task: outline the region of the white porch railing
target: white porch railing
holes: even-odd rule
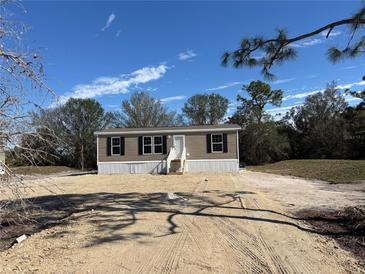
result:
[[[171,161],[174,160],[179,159],[180,161],[180,165],[179,170],[180,172],[184,172],[185,168],[186,156],[186,148],[184,147],[182,152],[180,156],[178,155],[176,149],[173,147],[171,147],[169,153],[168,157],[167,158],[167,175],[170,171],[171,165]]]
[[[186,148],[184,147],[182,152],[180,160],[180,164],[181,172],[184,172],[185,170],[186,154]]]
[[[6,180],[10,178],[13,174],[11,170],[5,163],[0,160],[0,180]]]
[[[175,159],[176,159],[177,155],[176,153],[176,149],[173,147],[171,147],[169,153],[168,157],[167,158],[167,172],[165,173],[169,173],[171,165],[171,161]]]

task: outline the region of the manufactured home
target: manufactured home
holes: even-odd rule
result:
[[[231,124],[222,124],[220,125],[210,125],[175,127],[135,128],[116,128],[103,130],[95,133],[97,140],[97,162],[99,174],[132,173],[166,173],[181,174],[185,172],[238,172],[239,168],[239,152],[238,133],[241,128],[237,125]]]

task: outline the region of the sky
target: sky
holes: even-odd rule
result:
[[[224,51],[236,49],[241,38],[262,35],[268,37],[273,36],[276,28],[286,28],[290,37],[307,32],[333,21],[349,17],[360,7],[360,1],[279,1],[189,2],[166,1],[130,2],[114,1],[110,2],[82,1],[78,2],[62,1],[24,1],[23,5],[26,12],[16,16],[31,28],[25,37],[27,45],[38,50],[42,56],[48,85],[57,93],[62,103],[71,97],[82,98],[93,98],[100,102],[107,111],[119,110],[121,101],[127,99],[136,91],[149,91],[152,96],[160,100],[170,109],[179,112],[187,98],[198,93],[218,93],[230,99],[229,116],[235,110],[237,94],[242,94],[241,86],[253,80],[264,80],[258,68],[247,68],[237,69],[220,66],[220,58]],[[347,87],[360,88],[365,85],[361,80],[365,69],[363,58],[346,60],[334,65],[327,60],[326,52],[329,47],[346,45],[348,34],[348,28],[337,28],[327,40],[323,33],[297,43],[298,58],[273,69],[277,79],[269,82],[273,89],[281,89],[285,92],[281,108],[268,106],[267,110],[272,114],[285,112],[292,106],[303,104],[306,95],[325,89],[326,84],[334,80],[343,88]],[[353,104],[359,102],[348,96],[348,103]]]

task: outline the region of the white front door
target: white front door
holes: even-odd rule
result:
[[[183,149],[185,146],[185,136],[183,135],[174,135],[173,138],[173,145],[175,149],[177,154],[177,158],[180,158],[183,151]]]

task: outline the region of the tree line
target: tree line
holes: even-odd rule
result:
[[[18,145],[8,152],[7,158],[10,164],[14,166],[33,164],[38,165],[64,165],[83,169],[96,167],[96,139],[93,132],[112,127],[147,127],[215,124],[223,122],[229,104],[229,100],[218,94],[198,94],[190,97],[184,105],[181,115],[171,111],[160,101],[155,99],[147,92],[140,91],[133,94],[129,100],[123,100],[119,111],[108,112],[104,110],[101,104],[93,99],[79,99],[71,98],[64,104],[53,108],[36,110],[30,114],[30,123],[36,134],[24,134]]]
[[[261,81],[254,81],[242,87],[243,94],[237,96],[237,108],[233,115],[226,117],[229,100],[221,95],[214,93],[210,94],[204,93],[195,95],[187,99],[180,114],[170,110],[163,104],[144,91],[133,93],[129,100],[122,100],[120,111],[106,112],[100,103],[93,99],[69,99],[65,104],[52,108],[31,113],[32,125],[37,131],[37,138],[32,135],[23,135],[20,146],[11,151],[12,165],[23,165],[32,162],[38,165],[65,165],[84,169],[96,167],[96,139],[93,132],[112,127],[149,127],[235,123],[242,127],[239,137],[240,141],[240,160],[246,164],[260,164],[287,159],[332,159],[336,158],[355,159],[363,159],[365,155],[365,97],[360,93],[352,94],[362,100],[357,106],[349,106],[345,100],[345,93],[340,91],[335,83],[330,83],[324,91],[308,96],[302,105],[295,107],[279,118],[272,115],[267,110],[268,106],[280,107],[283,99],[283,90],[273,90],[269,84]],[[33,151],[31,159],[24,157],[28,151]]]
[[[303,104],[292,108],[280,119],[274,117],[264,108],[269,105],[280,106],[283,98],[283,92],[279,90],[271,90],[269,85],[260,81],[255,81],[242,88],[248,93],[248,98],[237,97],[239,103],[236,113],[230,118],[228,122],[241,124],[243,130],[240,135],[241,160],[247,164],[259,164],[287,159],[365,159],[365,98],[364,93],[355,93],[362,101],[356,106],[349,106],[345,100],[345,94],[339,90],[334,82],[327,85],[324,91],[307,96]]]

